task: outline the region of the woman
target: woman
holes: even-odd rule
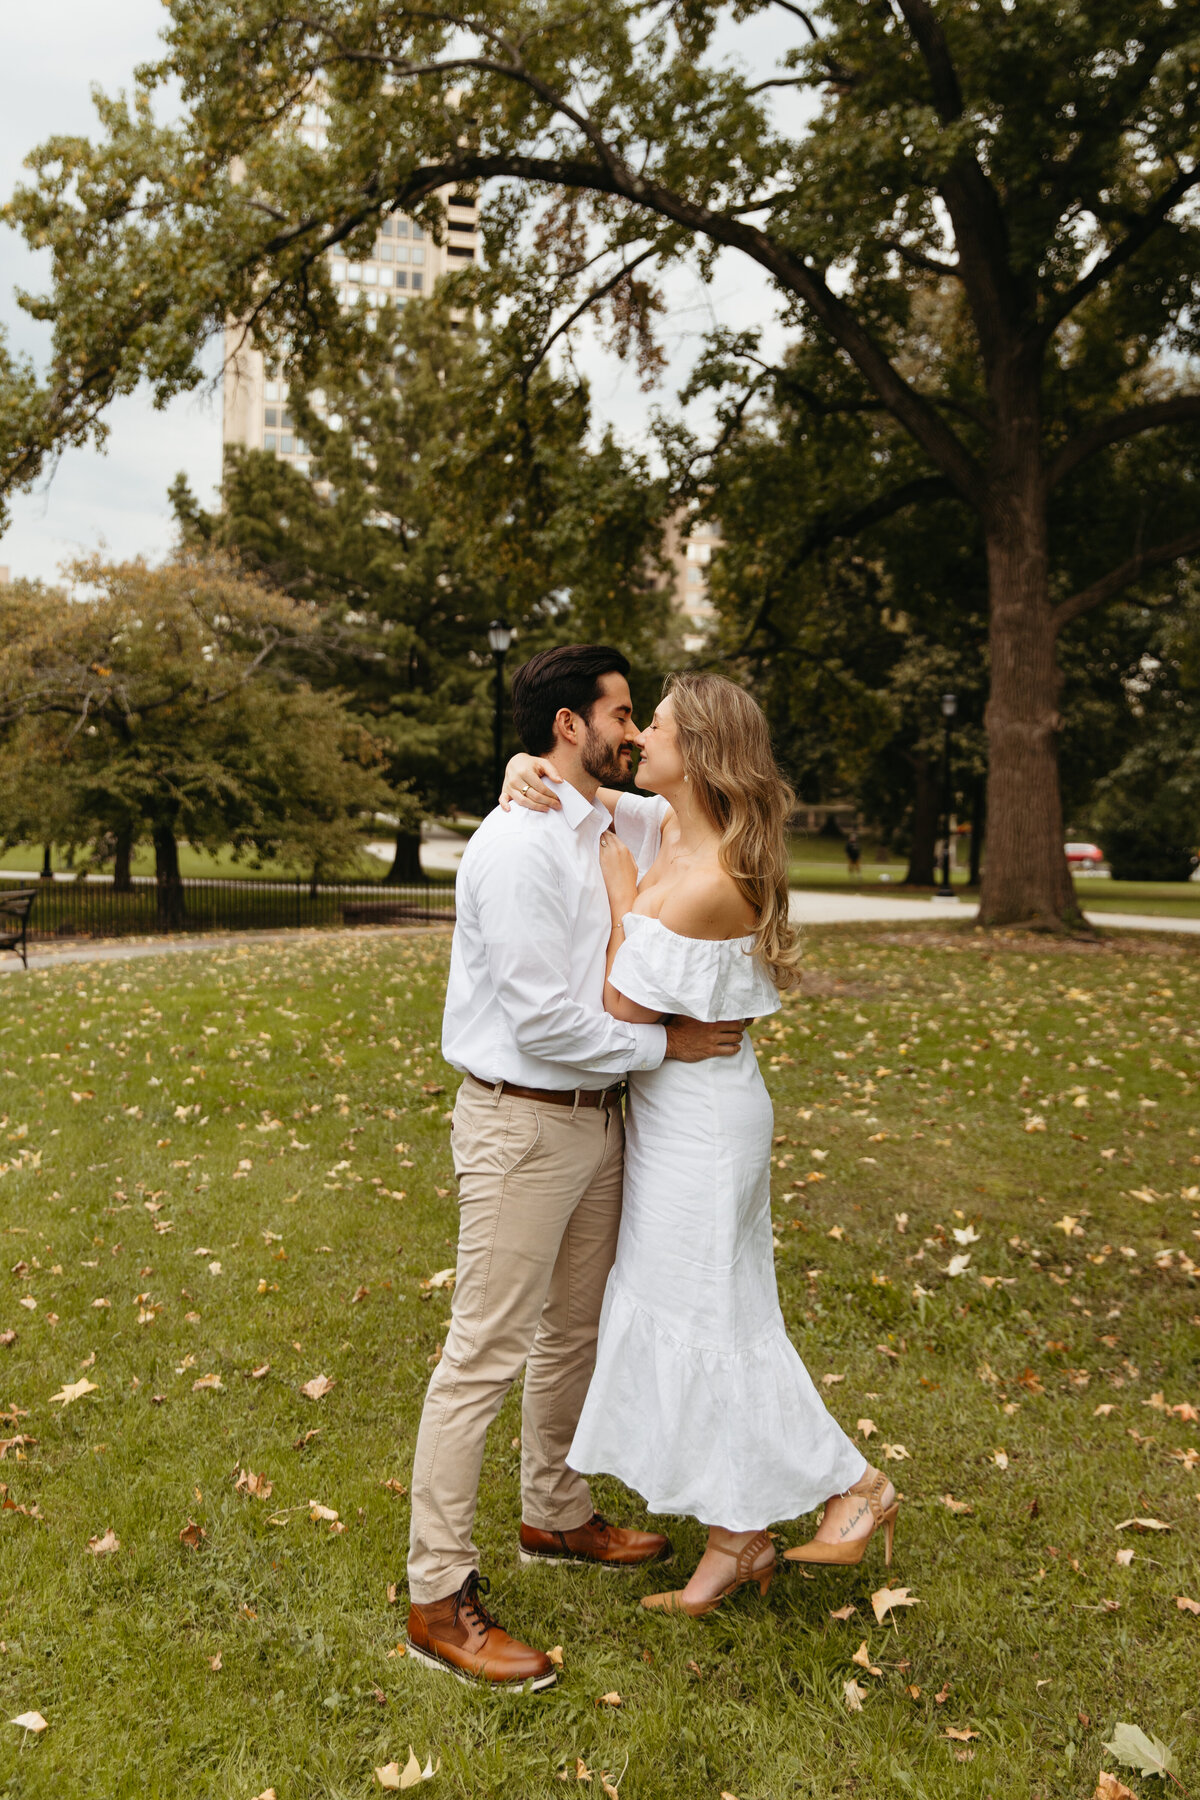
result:
[[[737,1058],[693,1064],[674,1062],[630,1076],[623,1212],[616,1258],[607,1286],[594,1375],[568,1460],[580,1472],[614,1474],[643,1495],[651,1511],[694,1515],[709,1527],[707,1549],[683,1590],[643,1598],[643,1607],[699,1615],[751,1580],[765,1594],[776,1565],[767,1523],[826,1505],[814,1540],[785,1555],[807,1563],[857,1563],[877,1526],[884,1525],[889,1562],[897,1505],[894,1491],[832,1419],[786,1334],[775,1283],[770,1205],[771,1104],[748,1035]],[[603,1003],[610,1014],[643,1023],[676,1013],[702,1019],[761,1016],[779,1009],[778,988],[797,981],[798,950],[789,918],[784,826],[793,800],[773,761],[765,719],[755,702],[733,682],[714,674],[674,676],[640,744],[636,783],[655,799],[600,790],[616,827],[601,840],[601,860],[613,917]],[[554,773],[537,758],[510,762],[502,803],[558,804],[537,776]]]

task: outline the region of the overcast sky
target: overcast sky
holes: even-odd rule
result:
[[[142,394],[118,402],[109,411],[110,436],[103,450],[71,450],[33,492],[14,497],[11,525],[0,543],[0,563],[15,575],[54,580],[64,559],[102,547],[114,557],[160,557],[170,546],[172,530],[165,489],[181,469],[203,500],[212,501],[219,478],[221,458],[220,392],[201,391],[157,412]],[[128,83],[134,66],[154,56],[163,15],[160,0],[47,0],[35,7],[7,1],[3,29],[6,67],[5,104],[0,111],[0,192],[6,196],[23,177],[22,160],[33,146],[58,133],[94,133],[96,123],[89,93],[95,83],[110,91]],[[685,377],[700,335],[717,319],[736,327],[769,323],[774,311],[765,278],[744,257],[725,255],[711,288],[683,270],[670,279],[671,312],[665,335],[671,360],[664,385],[648,397],[641,394],[632,371],[593,348],[582,359],[592,382],[597,422],[611,421],[628,442],[642,442],[652,407],[668,403]],[[44,358],[48,334],[16,307],[14,287],[40,288],[46,280],[46,261],[30,254],[12,232],[0,230],[0,316],[12,348]],[[742,39],[747,54],[778,52],[778,24],[759,19]]]

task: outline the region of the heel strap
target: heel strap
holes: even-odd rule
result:
[[[860,1480],[848,1489],[846,1493],[865,1498],[875,1523],[882,1522],[885,1510],[882,1501],[882,1495],[889,1483],[888,1475],[869,1466]]]
[[[756,1571],[754,1566],[757,1559],[764,1549],[772,1548],[771,1538],[765,1528],[752,1538],[738,1551],[719,1545],[710,1546],[720,1553],[731,1558],[735,1564],[734,1581],[746,1581]]]

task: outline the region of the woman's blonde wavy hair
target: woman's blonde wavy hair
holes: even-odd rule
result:
[[[780,774],[774,758],[766,718],[755,700],[733,681],[716,674],[685,672],[669,677],[663,695],[670,695],[680,754],[689,783],[720,834],[719,860],[758,915],[754,951],[781,990],[798,985],[800,956],[798,935],[789,920],[788,862],[785,827],[794,805],[794,794]]]

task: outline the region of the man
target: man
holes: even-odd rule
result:
[[[628,1070],[655,1068],[668,1056],[688,1061],[738,1053],[743,1024],[630,1025],[603,1012],[602,994],[611,916],[598,858],[599,840],[611,823],[597,790],[627,779],[635,737],[626,658],[605,646],[567,646],[536,655],[513,676],[512,701],[516,730],[530,753],[548,756],[561,779],[558,809],[492,811],[462,857],[443,1035],[443,1055],[464,1074],[454,1110],[452,1144],[461,1197],[457,1273],[449,1332],[426,1396],[412,1475],[408,1650],[427,1665],[493,1685],[551,1686],[556,1672],[546,1655],[508,1635],[487,1611],[472,1532],[486,1433],[523,1364],[520,1559],[632,1567],[670,1553],[664,1536],[616,1528],[593,1511],[587,1484],[564,1462],[592,1373],[599,1316],[619,1226],[624,1136],[619,1083]]]

